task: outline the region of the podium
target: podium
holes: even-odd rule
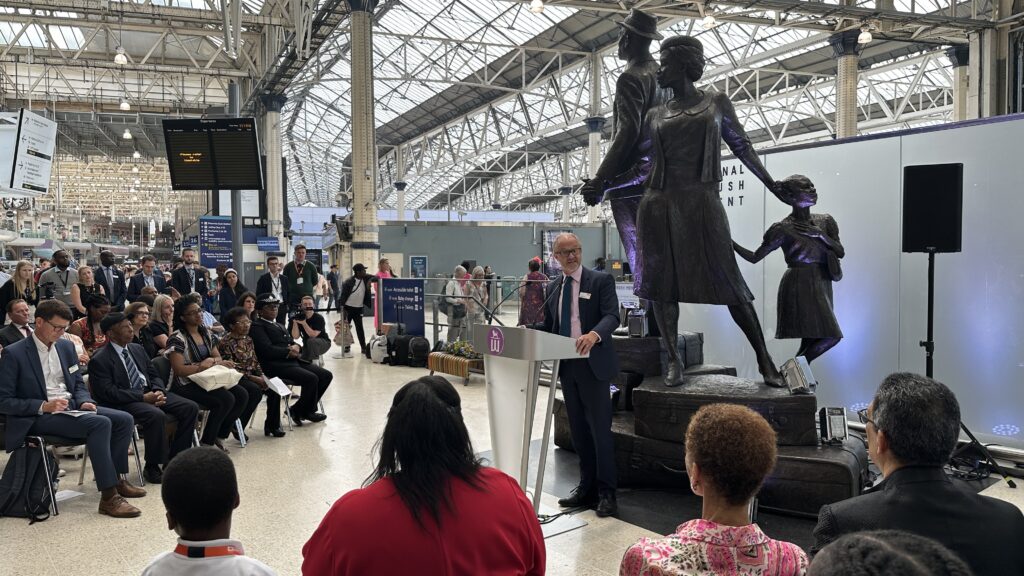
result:
[[[517,479],[525,493],[529,470],[529,452],[543,362],[552,362],[549,395],[545,415],[540,457],[535,486],[533,501],[535,512],[539,510],[547,452],[550,436],[559,364],[561,360],[586,358],[575,351],[575,339],[521,327],[509,327],[478,324],[473,327],[473,345],[475,350],[483,354],[484,360],[489,421],[495,467]]]

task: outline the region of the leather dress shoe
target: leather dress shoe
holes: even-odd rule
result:
[[[576,487],[568,497],[559,499],[557,503],[560,507],[569,508],[590,507],[599,502],[597,495],[594,491],[583,491],[580,487]]]
[[[285,436],[285,433],[279,425],[276,429],[264,428],[265,436],[272,436],[278,438]]]
[[[324,421],[327,417],[322,413],[314,411],[306,415],[302,416],[302,418],[311,422],[316,423]]]
[[[154,466],[152,467],[148,466],[143,469],[143,477],[146,482],[153,484],[162,484],[162,472],[158,466]]]
[[[134,486],[125,480],[121,479],[116,486],[116,491],[121,497],[128,498],[138,498],[146,496],[147,493],[145,489]]]
[[[121,495],[116,495],[108,499],[101,499],[98,508],[99,513],[105,515],[117,518],[133,518],[141,515],[141,510],[128,503]]]
[[[614,490],[602,490],[599,496],[599,500],[596,509],[596,515],[599,517],[605,517],[617,515],[617,502],[615,492]]]

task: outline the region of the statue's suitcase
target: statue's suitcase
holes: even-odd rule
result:
[[[719,374],[684,377],[684,385],[672,388],[666,387],[656,378],[649,378],[633,391],[632,398],[636,421],[636,432],[639,436],[672,442],[683,442],[690,419],[701,406],[714,403],[730,403],[748,406],[762,415],[776,431],[778,445],[815,446],[818,441],[816,417],[816,397],[812,395],[792,395],[786,388],[774,388],[747,379]]]
[[[623,372],[631,372],[649,376],[661,373],[659,357],[661,350],[660,338],[655,337],[635,338],[620,336],[614,336],[612,342],[619,361],[619,369]]]
[[[857,436],[852,436],[841,445],[801,446],[780,446],[775,467],[759,493],[759,504],[762,509],[812,517],[816,517],[822,506],[860,495],[868,480],[868,456],[865,441]]]
[[[703,349],[704,342],[703,333],[695,332],[683,332],[679,334],[677,341],[677,348],[680,358],[683,362],[684,367],[699,365],[704,364]],[[663,373],[667,370],[668,362],[668,356],[667,351],[664,345],[664,340],[659,338],[660,363]]]

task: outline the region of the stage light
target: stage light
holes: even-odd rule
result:
[[[529,8],[530,12],[535,14],[539,14],[543,13],[545,6],[543,0],[532,0]]]
[[[702,19],[701,25],[704,30],[709,30],[713,28],[717,25],[717,21],[713,14],[708,14]]]
[[[123,97],[120,101],[119,105],[119,109],[122,111],[130,111],[131,109],[130,103],[125,99]]]
[[[129,130],[127,127],[122,135],[123,140],[130,140],[132,139],[132,135]]]
[[[865,44],[869,43],[873,40],[873,36],[868,25],[861,26],[861,32],[859,35],[857,40],[858,44]]]
[[[116,54],[114,58],[114,63],[123,66],[128,64],[128,60],[124,48],[119,45],[116,50]]]

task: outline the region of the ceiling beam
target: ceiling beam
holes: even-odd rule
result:
[[[149,19],[167,22],[186,22],[209,25],[219,27],[223,25],[223,17],[221,11],[157,5],[149,2],[144,3],[98,0],[2,0],[2,7],[32,10],[72,12],[82,14]],[[243,12],[241,20],[244,25],[273,26],[289,26],[293,23],[289,19],[263,14],[252,14]]]

